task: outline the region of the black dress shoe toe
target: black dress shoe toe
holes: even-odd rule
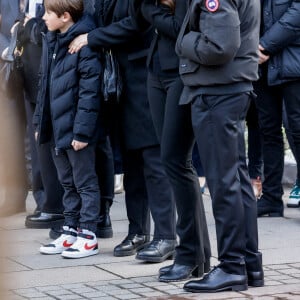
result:
[[[146,235],[130,234],[132,235],[129,235],[123,240],[121,244],[117,245],[114,249],[114,256],[119,257],[128,256],[136,254],[137,251],[143,248],[149,244],[149,237],[150,236]]]
[[[282,217],[284,216],[283,211],[283,202],[275,201],[269,201],[261,197],[257,202],[257,217],[267,216],[272,217]]]
[[[54,227],[62,226],[64,222],[64,215],[62,214],[44,213],[42,212],[38,214],[26,217],[25,224],[26,228],[44,229]]]
[[[173,259],[173,258],[175,254],[176,240],[167,240],[163,239],[159,240],[155,238],[152,242],[141,250],[139,250],[136,256],[136,259],[141,260],[148,262],[155,262],[159,263],[164,261],[167,259]]]
[[[174,264],[163,267],[159,269],[159,275],[162,274],[163,274],[169,271],[173,266],[173,265]],[[204,273],[208,273],[210,270],[210,260],[206,261],[203,265],[204,271]]]
[[[241,275],[231,274],[224,272],[220,267],[216,267],[202,278],[203,279],[198,280],[190,281],[184,284],[184,290],[189,292],[202,293],[206,293],[219,292],[228,290],[237,291],[243,291],[248,289],[247,280],[247,275]]]
[[[176,264],[175,262],[168,271],[163,273],[159,275],[159,281],[164,282],[175,282],[185,280],[191,277],[191,276],[200,277],[204,275],[203,265],[199,267],[200,266],[191,266]]]

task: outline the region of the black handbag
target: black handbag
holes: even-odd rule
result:
[[[106,101],[115,101],[119,102],[121,95],[123,86],[122,79],[118,62],[115,56],[111,50],[104,50],[103,69],[103,81],[102,90],[105,102]]]
[[[16,51],[17,37],[18,26],[16,26],[13,31],[8,50],[4,58],[1,62],[0,67],[0,89],[7,94],[11,94],[15,90],[24,87],[22,86],[23,80],[22,72],[23,68],[23,64],[21,58],[22,52],[20,49]]]

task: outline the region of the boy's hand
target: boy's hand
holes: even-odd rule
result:
[[[36,130],[35,135],[35,141],[39,140],[38,139],[38,132]]]
[[[259,64],[265,63],[268,59],[269,61],[270,56],[263,53],[264,49],[265,50],[260,44],[259,46]]]
[[[69,47],[69,53],[72,54],[78,52],[83,46],[88,45],[88,38],[87,40],[88,33],[77,36],[70,44]]]
[[[78,151],[84,148],[89,144],[87,143],[81,142],[74,140],[73,140],[71,144],[74,150],[77,151]]]

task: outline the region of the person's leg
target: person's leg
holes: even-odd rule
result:
[[[67,152],[62,150],[59,154],[56,154],[54,147],[51,147],[52,151],[51,151],[53,158],[54,163],[56,167],[59,180],[64,190],[63,200],[64,212],[65,221],[64,219],[64,225],[72,228],[77,229],[79,223],[81,204],[81,200],[79,195],[77,192],[75,184],[73,178],[72,170],[72,166],[70,162],[68,157]]]
[[[148,85],[153,87],[152,91],[149,95],[150,106],[154,121],[155,126],[161,141],[161,149],[162,161],[171,184],[176,203],[178,218],[176,230],[181,242],[177,247],[175,261],[173,267],[161,272],[159,279],[162,281],[168,281],[184,279],[188,278],[195,267],[200,266],[199,274],[203,274],[203,265],[206,261],[208,266],[211,254],[205,215],[198,179],[192,164],[192,150],[194,143],[194,139],[191,125],[190,112],[190,108],[178,105],[183,86],[180,77],[165,81],[163,88],[168,92],[165,94],[160,92],[161,87],[155,79],[150,76],[148,80]],[[185,267],[180,270],[174,267],[180,265]]]
[[[146,185],[150,210],[154,223],[154,232],[153,241],[146,247],[138,252],[136,258],[141,260],[153,262],[161,262],[174,255],[175,254],[176,238],[175,226],[176,222],[175,206],[172,189],[161,162],[160,147],[158,144],[157,146],[149,147],[143,149],[144,173],[145,181]]]
[[[284,152],[282,128],[282,103],[283,101],[281,88],[277,87],[269,87],[267,84],[266,79],[264,77],[254,84],[255,93],[257,94],[256,105],[258,112],[259,124],[263,139],[263,153],[264,169],[263,192],[261,198],[257,201],[258,211],[258,217],[265,215],[273,216],[276,217],[283,216],[283,205],[282,196],[283,194],[282,181],[284,162]]]
[[[123,256],[134,255],[139,250],[143,248],[148,244],[150,237],[150,211],[148,203],[148,198],[145,180],[143,170],[144,168],[142,154],[142,149],[138,149],[134,150],[128,150],[124,152],[123,157],[124,181],[126,210],[129,224],[127,237],[118,245],[114,249],[114,256]]]
[[[110,216],[109,214],[111,205],[112,205],[114,196],[114,166],[112,150],[110,144],[108,137],[104,137],[106,138],[101,139],[96,148],[96,171],[98,176],[98,180],[100,191],[101,196],[100,205],[100,219],[97,225],[97,229],[96,233],[97,237],[102,238],[109,238],[113,236],[113,234]]]
[[[80,198],[81,205],[80,212],[79,225],[78,223],[80,229],[86,229],[95,233],[96,231],[98,218],[100,210],[100,192],[98,183],[98,179],[95,168],[95,148],[93,145],[89,145],[79,151],[67,150],[67,154],[72,168],[72,173],[75,187],[78,194]]]
[[[240,125],[244,120],[249,102],[249,96],[246,92],[242,94],[228,95],[202,95],[197,97],[192,105],[192,119],[193,127],[197,142],[205,141],[205,145],[198,144],[201,157],[206,157],[203,161],[203,166],[212,200],[213,210],[216,225],[216,229],[219,265],[203,278],[197,281],[190,281],[183,286],[186,291],[203,292],[207,291],[214,292],[220,291],[228,289],[238,291],[247,290],[247,278],[244,258],[246,251],[246,237],[245,212],[243,198],[243,191],[247,190],[242,186],[243,182],[239,176],[240,166]],[[254,200],[253,192],[250,185],[249,175],[247,191]],[[256,216],[252,214],[253,219],[249,221],[257,222]]]
[[[25,107],[28,130],[27,129],[30,146],[31,161],[32,179],[32,191],[34,199],[36,203],[36,207],[35,212],[41,212],[44,204],[45,198],[45,194],[41,176],[40,169],[40,165],[38,157],[37,148],[37,144],[35,138],[35,131],[33,127],[32,121],[33,115],[35,108],[35,104],[25,99]]]
[[[246,162],[246,155],[244,134],[245,128],[243,120],[245,116],[241,115],[241,121],[237,123],[238,128],[239,150],[239,157],[240,165],[238,171],[240,182],[241,183],[242,199],[244,207],[244,211],[245,221],[244,219],[245,230],[246,248],[245,259],[248,281],[248,285],[255,286],[264,286],[264,274],[262,264],[262,256],[260,252],[258,252],[258,238],[257,215],[257,205],[256,200],[253,196],[253,192],[250,181],[249,174]],[[253,103],[254,99],[252,95],[250,103]]]
[[[291,192],[289,197],[288,206],[293,207],[298,207],[300,204],[300,123],[299,125],[300,119],[300,80],[294,82],[290,82],[283,85],[283,95],[285,103],[286,114],[293,143],[294,147],[294,153],[297,165],[297,176],[296,183]]]
[[[192,105],[192,120],[194,132],[198,143],[200,156],[205,158],[203,161],[203,167],[206,175],[208,187],[211,195],[216,227],[218,250],[218,258],[221,263],[220,267],[226,272],[234,274],[244,274],[245,270],[244,263],[244,256],[246,247],[244,221],[244,209],[242,197],[241,183],[238,174],[240,165],[239,154],[239,130],[238,126],[241,121],[248,106],[249,96],[245,94],[217,96],[204,95],[197,98]],[[200,143],[205,140],[205,144]]]

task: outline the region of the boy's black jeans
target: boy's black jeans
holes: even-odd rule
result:
[[[98,184],[98,180],[95,169],[95,147],[90,145],[80,151],[74,151],[73,149],[61,150],[57,153],[53,147],[52,152],[53,157],[57,170],[59,179],[64,189],[63,203],[64,207],[65,225],[75,228],[87,229],[94,232],[96,231],[98,216],[99,216],[100,202],[100,193]]]

